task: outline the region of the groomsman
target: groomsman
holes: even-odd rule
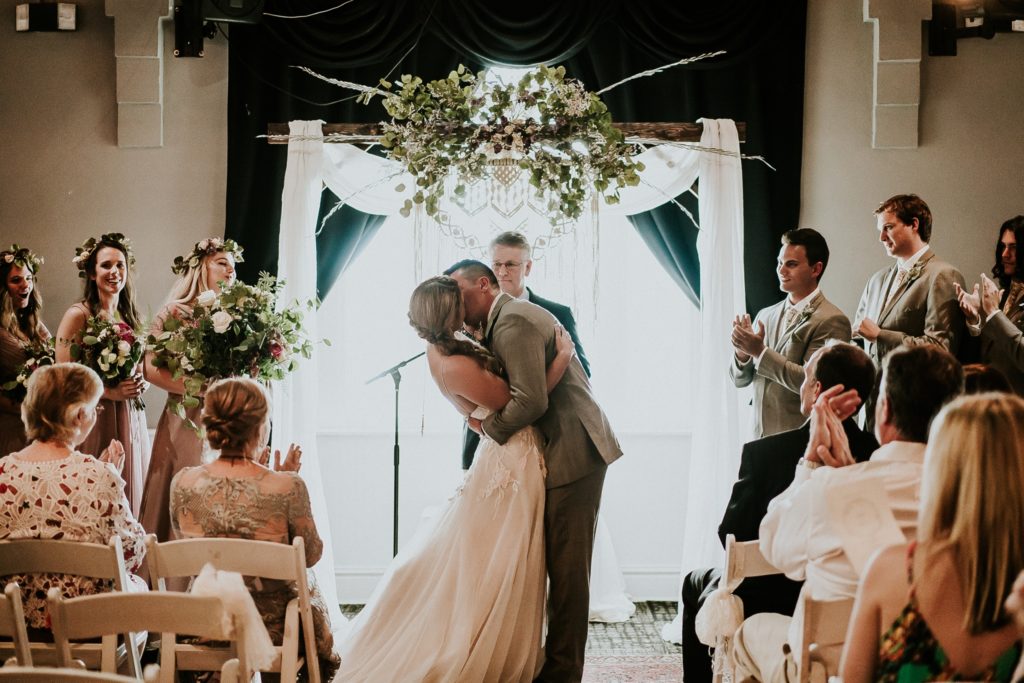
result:
[[[875,210],[880,241],[894,263],[871,276],[863,291],[855,318],[854,333],[865,340],[865,349],[878,366],[888,352],[901,344],[910,345],[934,344],[956,354],[964,323],[957,300],[956,285],[964,286],[964,279],[956,268],[938,258],[929,246],[932,229],[932,215],[926,203],[915,194],[891,196]]]
[[[569,307],[539,296],[526,286],[525,281],[532,268],[531,247],[527,237],[520,232],[508,231],[498,235],[490,242],[491,265],[501,291],[519,299],[531,302],[549,311],[568,332],[576,348],[576,354],[588,378],[591,376],[591,371],[577,332],[575,320]],[[462,460],[463,469],[468,469],[472,464],[480,438],[479,434],[466,427]],[[454,266],[444,273],[450,274],[457,268]]]
[[[759,312],[752,325],[748,314],[736,317],[731,338],[735,354],[729,372],[736,387],[754,386],[755,439],[800,427],[806,418],[801,414],[799,390],[804,378],[803,364],[829,339],[851,340],[850,320],[820,292],[820,281],[829,260],[829,250],[824,237],[815,230],[804,228],[789,231],[782,236],[777,268],[780,290],[788,294],[784,300]]]

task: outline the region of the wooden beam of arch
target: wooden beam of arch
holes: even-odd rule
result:
[[[703,130],[702,123],[618,123],[612,124],[628,138],[640,138],[644,140],[671,142],[690,142],[699,143]],[[325,142],[374,142],[383,132],[381,125],[374,123],[368,124],[328,123],[323,125],[323,136],[338,135],[352,136],[360,139],[352,140],[325,140]],[[288,123],[269,123],[267,131],[268,144],[288,144],[289,127]],[[735,122],[740,142],[745,142],[746,126],[745,122]]]

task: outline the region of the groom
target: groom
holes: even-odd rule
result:
[[[546,366],[555,357],[555,317],[538,306],[500,292],[494,273],[481,262],[469,260],[458,263],[450,270],[463,295],[466,325],[484,329],[484,341],[506,369],[512,397],[506,406],[482,422],[468,417],[471,427],[502,445],[521,428],[535,424],[545,438],[544,455],[547,468],[545,510],[545,546],[549,580],[548,611],[549,618],[544,668],[536,680],[548,683],[570,683],[582,680],[589,611],[589,575],[596,520],[607,466],[621,455],[621,449],[607,419],[593,397],[587,376],[575,356],[561,381],[549,395],[546,390]]]

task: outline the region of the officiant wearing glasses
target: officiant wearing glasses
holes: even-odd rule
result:
[[[525,281],[532,268],[531,247],[525,235],[519,232],[508,231],[499,234],[490,242],[491,266],[497,278],[501,291],[519,299],[527,300],[549,311],[568,332],[576,348],[576,354],[589,379],[591,373],[589,363],[581,345],[572,311],[568,306],[540,297],[526,286]],[[463,469],[470,469],[481,436],[467,427],[465,432],[462,462]],[[445,271],[444,275],[451,275],[461,264],[456,264]]]

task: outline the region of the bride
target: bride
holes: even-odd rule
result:
[[[413,681],[433,682],[471,681],[530,682],[541,669],[546,576],[543,540],[545,473],[539,432],[531,426],[520,430],[503,446],[484,437],[480,450],[462,485],[430,528],[421,528],[407,547],[395,558],[352,627],[341,649],[342,663],[337,680],[346,682]],[[435,276],[419,285],[411,296],[409,319],[419,336],[429,342],[427,357],[432,376],[444,396],[464,415],[481,418],[503,407],[510,399],[509,387],[493,354],[460,335],[465,313],[462,297],[455,279]],[[560,381],[574,354],[574,345],[563,327],[556,330],[557,354],[545,373],[549,393]]]

